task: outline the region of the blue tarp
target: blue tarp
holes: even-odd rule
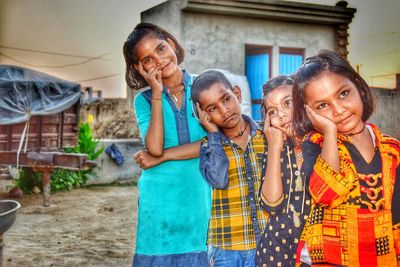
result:
[[[0,125],[16,124],[27,121],[31,116],[38,115],[48,115],[61,112],[67,109],[81,99],[81,88],[80,84],[63,80],[53,76],[26,68],[8,65],[0,65]]]

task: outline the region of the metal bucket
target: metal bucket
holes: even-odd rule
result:
[[[3,258],[2,254],[3,248],[3,235],[13,224],[16,218],[16,212],[21,206],[19,202],[12,200],[0,200],[0,267],[4,266],[3,265]]]

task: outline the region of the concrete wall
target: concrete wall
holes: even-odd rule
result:
[[[150,22],[158,25],[162,25],[162,27],[171,32],[178,40],[182,40],[181,35],[180,37],[181,31],[181,9],[186,2],[185,0],[174,0],[172,1],[167,1],[156,6],[146,11],[141,13],[141,22]]]
[[[184,12],[182,18],[183,20],[181,33],[183,46],[187,52],[184,65],[192,72],[198,73],[205,69],[212,68],[220,68],[229,70],[234,73],[239,74],[245,74],[245,44],[269,46],[273,47],[272,54],[272,76],[279,75],[279,47],[301,48],[305,49],[305,57],[323,48],[334,49],[335,40],[333,27],[276,21],[209,14],[194,13]]]
[[[141,169],[137,166],[132,157],[136,152],[143,149],[142,141],[138,139],[110,139],[108,140],[101,140],[101,144],[106,147],[114,143],[115,143],[123,155],[125,160],[122,165],[118,165],[112,160],[108,154],[104,153],[95,161],[99,167],[95,169],[95,173],[98,175],[98,179],[89,181],[88,184],[105,184],[119,182],[137,182],[139,178],[141,173]]]
[[[399,104],[400,102],[400,90],[377,89],[373,89],[374,94],[376,99],[376,110],[372,117],[370,118],[370,122],[374,123],[381,129],[383,133],[388,134],[400,140],[400,126],[399,128],[400,116]]]

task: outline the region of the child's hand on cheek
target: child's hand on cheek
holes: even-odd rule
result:
[[[279,150],[282,149],[284,141],[286,140],[286,135],[285,135],[283,130],[279,126],[275,126],[275,125],[270,118],[268,114],[267,113],[264,123],[264,128],[263,130],[267,140],[269,148],[270,147],[274,147]]]
[[[335,134],[336,136],[337,131],[337,127],[335,123],[331,120],[319,114],[313,110],[310,106],[306,105],[305,106],[306,111],[309,119],[313,126],[316,130],[324,135],[331,133]]]
[[[140,64],[135,65],[136,70],[139,72],[149,85],[152,90],[153,99],[154,98],[160,99],[162,95],[163,88],[162,77],[162,72],[159,70],[153,67],[147,73],[144,69],[141,62],[138,63]]]
[[[196,108],[199,116],[199,120],[200,124],[204,127],[207,132],[218,132],[218,126],[211,120],[211,116],[205,111],[203,111],[200,107],[199,103],[196,103]]]

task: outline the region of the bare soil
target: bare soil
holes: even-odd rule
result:
[[[137,215],[137,186],[94,186],[83,189],[76,189],[72,191],[52,194],[50,208],[42,207],[42,195],[25,196],[18,200],[23,207],[17,211],[17,218],[13,226],[3,236],[4,243],[3,252],[3,267],[44,266],[94,266],[98,267],[123,266],[131,266],[135,243]]]

